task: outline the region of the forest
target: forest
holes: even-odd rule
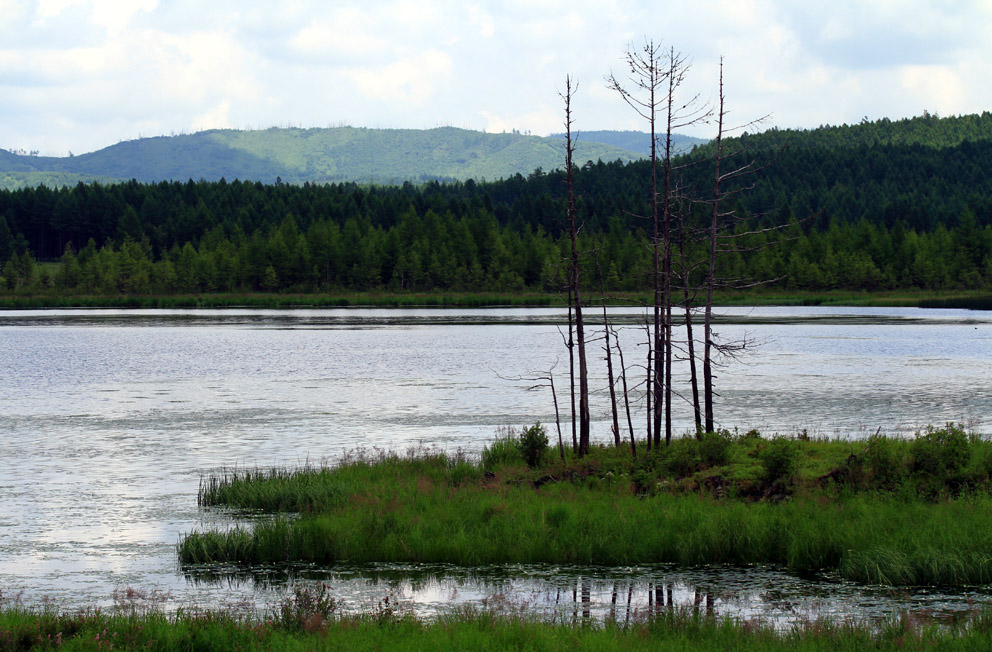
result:
[[[250,291],[287,292],[368,291],[562,291],[570,248],[566,231],[564,170],[538,171],[501,180],[380,186],[349,183],[288,185],[238,181],[82,184],[54,189],[42,186],[0,192],[0,288],[9,293],[155,294]],[[731,160],[750,163],[755,172],[728,185],[726,203],[738,219],[727,227],[728,243],[718,261],[718,276],[731,286],[761,281],[767,286],[805,290],[850,289],[988,289],[992,281],[992,113],[943,118],[927,114],[917,118],[802,131],[775,129],[725,140]],[[648,162],[586,162],[573,168],[583,282],[595,290],[633,291],[650,289],[652,267]],[[705,198],[713,173],[708,144],[673,159],[677,199],[675,242],[677,266],[693,277],[708,251],[700,230],[709,209]]]

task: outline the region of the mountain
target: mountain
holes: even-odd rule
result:
[[[381,183],[419,182],[437,180],[497,179],[561,167],[565,155],[562,138],[529,136],[517,133],[494,134],[448,127],[425,130],[400,129],[394,130],[341,127],[324,129],[275,128],[254,131],[214,130],[185,135],[144,138],[120,143],[94,152],[70,157],[21,156],[0,149],[0,187],[13,188],[39,184],[56,185],[94,180],[106,181],[135,179],[139,181],[239,179],[272,183],[279,179],[287,183],[352,181]],[[605,142],[585,140],[576,143],[575,161],[631,161],[640,158],[639,154]]]

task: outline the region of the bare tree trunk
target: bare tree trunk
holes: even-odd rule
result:
[[[625,409],[628,424],[631,447],[632,457],[636,459],[636,444],[629,401],[629,396],[626,375],[626,368],[623,357],[621,345],[616,331],[613,332],[620,361],[621,371],[621,376]]]
[[[696,361],[692,319],[691,300],[689,288],[690,280],[690,272],[686,264],[685,251],[685,228],[682,224],[682,236],[679,243],[680,261],[682,269],[683,294],[687,340],[687,350],[690,367],[690,380],[694,413],[694,420],[697,438],[701,437],[702,431],[701,413]]]
[[[662,280],[657,180],[657,160],[656,145],[654,84],[652,84],[650,98],[652,109],[650,121],[651,143],[651,200],[652,206],[654,279],[653,316],[654,382],[652,386],[654,406],[652,429],[648,436],[653,438],[654,447],[660,446],[662,414],[664,344],[662,340],[663,334],[663,318],[662,299],[663,285]],[[656,66],[652,65],[652,70],[656,70]]]
[[[663,202],[663,239],[664,251],[663,274],[664,285],[663,289],[664,321],[664,358],[665,370],[664,374],[665,434],[666,445],[670,444],[672,433],[671,398],[672,334],[671,320],[672,312],[671,289],[671,195],[671,136],[673,112],[673,97],[677,79],[677,69],[678,61],[672,48],[669,55],[669,68],[667,76],[669,85],[666,106],[666,127],[664,161]]]
[[[571,112],[571,100],[575,90],[570,76],[566,76],[566,89],[562,97],[565,103],[566,155],[567,211],[571,244],[571,287],[574,298],[576,344],[578,348],[579,372],[579,430],[578,455],[583,456],[588,453],[590,442],[590,421],[588,376],[580,284],[580,272],[577,242],[577,231],[574,192],[574,170],[573,161],[574,143],[571,136],[572,119]]]
[[[621,444],[619,429],[618,411],[616,393],[615,389],[610,340],[610,329],[604,292],[603,299],[604,333],[608,380],[610,394],[615,446],[619,448]]]
[[[654,414],[652,407],[652,398],[654,394],[652,381],[653,371],[653,351],[650,336],[649,338],[646,371],[646,415],[647,419],[646,428],[647,433],[646,444],[646,448],[649,454],[653,447],[652,425]]]
[[[704,313],[704,348],[703,365],[705,432],[714,432],[712,360],[713,337],[712,332],[712,308],[715,279],[716,250],[719,218],[722,144],[724,109],[723,74],[723,65],[721,57],[720,67],[718,109],[717,113],[718,125],[716,140],[716,147],[714,189],[710,230],[709,266],[706,287],[706,299]]]
[[[558,436],[558,443],[561,461],[564,462],[565,458],[559,408],[556,391],[554,384],[552,371],[549,370],[548,374],[548,378],[552,394],[555,411],[557,432]]]
[[[568,339],[569,359],[570,390],[571,408],[571,429],[573,448],[573,454],[578,454],[577,425],[576,421],[577,417],[576,405],[575,378],[574,342],[573,309],[573,297],[571,285],[569,283],[568,294],[568,321],[569,335]]]

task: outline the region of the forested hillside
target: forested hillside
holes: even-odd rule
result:
[[[563,172],[536,172],[499,181],[363,186],[350,183],[293,185],[232,182],[82,184],[60,191],[42,187],[0,192],[0,262],[7,291],[25,291],[50,286],[69,292],[317,291],[338,289],[557,291],[564,286]],[[992,115],[956,118],[921,118],[800,132],[772,131],[727,142],[727,149],[744,148],[730,163],[756,162],[754,174],[739,177],[742,192],[732,195],[741,221],[726,225],[727,235],[774,226],[786,227],[726,241],[729,251],[719,259],[719,276],[729,280],[775,280],[774,286],[801,289],[992,288]],[[637,290],[649,287],[651,250],[647,233],[648,163],[586,162],[575,173],[585,281],[594,289]],[[684,243],[688,269],[706,253],[694,230],[708,214],[707,195],[712,187],[713,164],[701,147],[676,161],[678,186],[688,200],[679,204],[677,243]],[[42,275],[38,259],[61,261]]]
[[[638,153],[643,157],[649,157],[651,150],[651,137],[649,133],[633,131],[592,130],[590,131],[580,131],[573,135],[578,144],[584,142],[605,144],[615,146],[627,151]],[[672,143],[673,153],[682,154],[690,152],[694,147],[705,144],[708,140],[672,133]],[[565,134],[550,134],[549,138],[565,139]]]
[[[0,187],[11,189],[44,183],[53,187],[72,181],[138,180],[144,182],[235,179],[274,183],[278,179],[287,183],[361,182],[396,183],[435,180],[499,179],[541,168],[550,170],[564,165],[564,142],[559,138],[545,138],[517,133],[494,134],[448,127],[424,130],[339,127],[323,129],[275,128],[260,130],[214,130],[185,135],[137,139],[119,143],[95,152],[67,157],[47,157],[16,155],[0,149]],[[588,139],[577,147],[580,160],[635,160],[640,154]]]

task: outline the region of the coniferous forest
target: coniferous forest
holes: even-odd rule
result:
[[[0,191],[0,293],[157,294],[216,292],[435,291],[559,291],[566,286],[565,173],[538,171],[497,181],[370,186],[351,183],[290,185],[239,181],[90,184]],[[762,281],[769,287],[819,291],[833,289],[992,289],[992,113],[944,118],[928,114],[908,120],[886,120],[804,131],[772,130],[724,141],[737,164],[753,162],[752,173],[728,184],[727,211],[737,215],[718,263],[718,276],[730,285]],[[638,291],[650,288],[652,264],[649,232],[649,163],[588,161],[576,167],[574,178],[583,282],[608,291]],[[684,272],[692,276],[708,251],[700,231],[710,210],[705,198],[714,178],[711,153],[706,145],[676,159],[673,173],[679,199],[674,243],[685,251]]]

